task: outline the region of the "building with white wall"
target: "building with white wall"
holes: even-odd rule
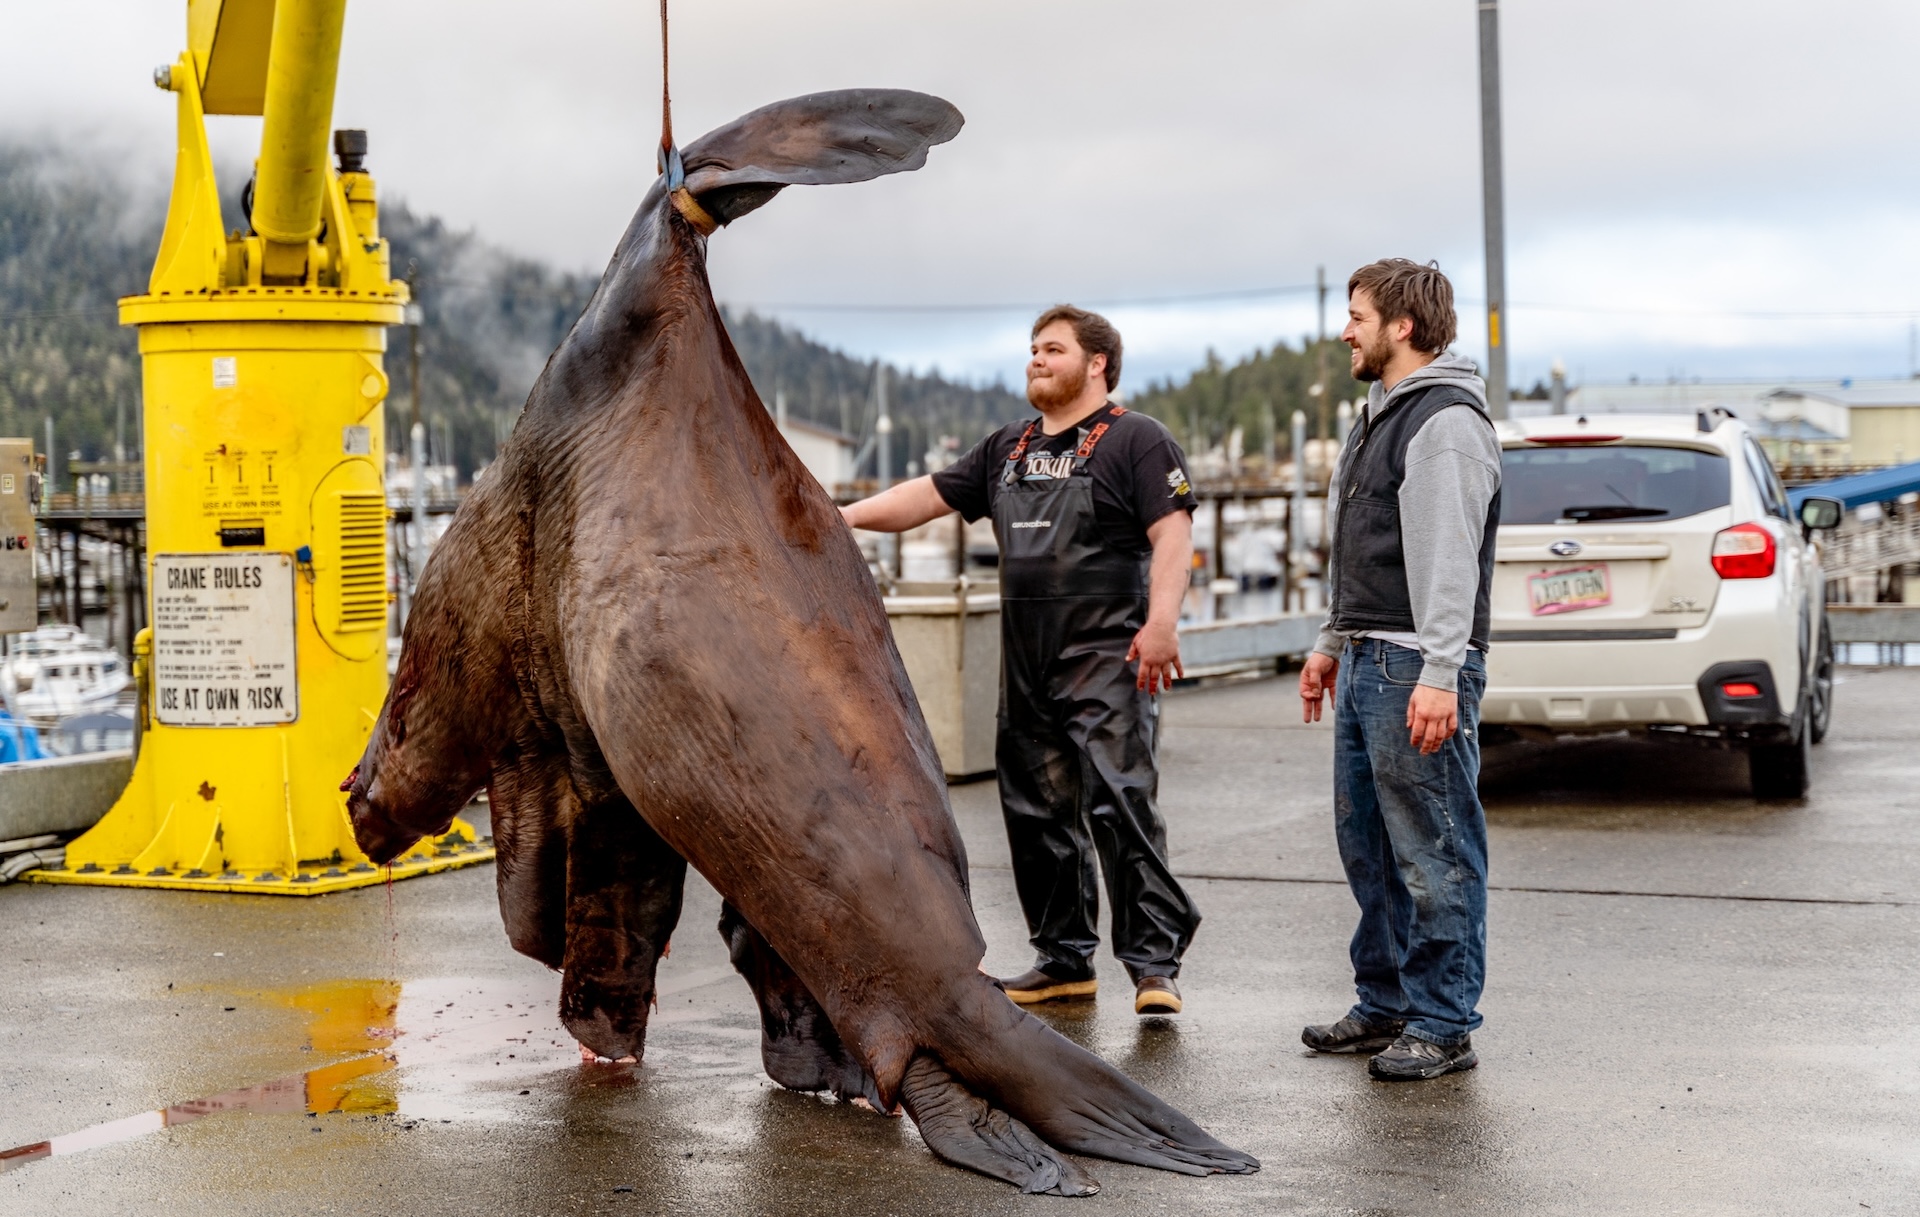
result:
[[[791,448],[818,482],[831,493],[839,485],[854,480],[854,461],[856,446],[853,439],[834,429],[790,417],[779,421],[779,429]]]

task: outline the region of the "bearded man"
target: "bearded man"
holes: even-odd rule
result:
[[[1477,796],[1479,704],[1486,684],[1490,592],[1500,505],[1501,448],[1486,407],[1485,387],[1470,359],[1446,352],[1457,331],[1451,284],[1435,265],[1390,258],[1358,269],[1350,278],[1348,342],[1353,376],[1371,386],[1361,418],[1337,461],[1330,498],[1329,618],[1300,676],[1304,720],[1320,720],[1325,694],[1334,694],[1336,842],[1361,915],[1350,946],[1358,1002],[1337,1022],[1304,1028],[1302,1041],[1318,1052],[1371,1054],[1371,1076],[1388,1082],[1431,1079],[1478,1064],[1471,1040],[1485,977],[1487,841],[1484,811]]]
[[[1111,907],[1113,948],[1134,982],[1136,1014],[1167,1015],[1183,1009],[1175,980],[1201,916],[1168,867],[1165,825],[1157,809],[1157,694],[1182,674],[1176,625],[1190,576],[1192,492],[1182,451],[1164,426],[1109,399],[1119,381],[1123,347],[1117,330],[1097,314],[1062,304],[1043,313],[1032,326],[1026,392],[1039,415],[993,432],[946,470],[909,481],[842,510],[852,528],[902,532],[958,510],[969,522],[991,515],[999,545],[1002,613],[1002,690],[997,742],[998,781],[1017,887],[1037,958],[1032,969],[1000,983],[1019,1004],[1095,997],[1098,900],[1094,860],[1097,852]]]

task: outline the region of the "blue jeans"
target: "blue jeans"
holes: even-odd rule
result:
[[[1424,664],[1418,651],[1365,637],[1347,645],[1338,674],[1335,713],[1335,811],[1338,848],[1361,916],[1350,947],[1359,1001],[1350,1013],[1374,1023],[1405,1019],[1407,1034],[1438,1045],[1456,1045],[1482,1023],[1476,1006],[1484,986],[1486,925],[1487,845],[1484,811],[1476,793],[1480,763],[1479,708],[1486,681],[1483,657],[1472,650],[1458,680],[1458,730],[1435,754],[1423,756],[1410,744],[1406,708]]]

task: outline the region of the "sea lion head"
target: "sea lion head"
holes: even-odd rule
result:
[[[447,715],[435,706],[416,713],[416,694],[421,688],[424,647],[409,648],[362,758],[339,788],[347,794],[347,810],[358,845],[374,863],[388,863],[422,838],[445,834],[453,819],[485,781],[490,760],[479,746],[485,734],[467,732],[474,722]]]

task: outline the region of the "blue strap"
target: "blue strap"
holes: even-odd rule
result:
[[[666,188],[669,193],[679,189],[684,185],[686,176],[682,157],[677,145],[668,144],[662,147],[658,160],[659,171],[666,176]]]

